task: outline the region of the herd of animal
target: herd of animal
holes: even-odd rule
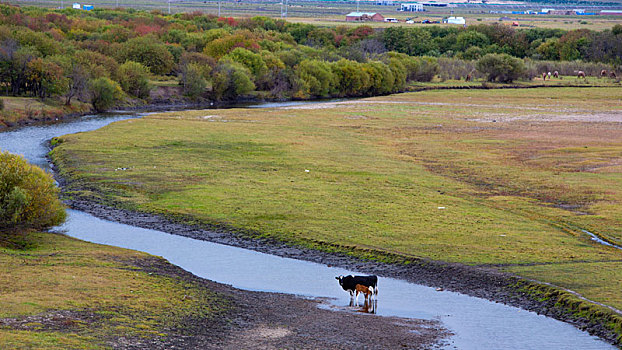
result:
[[[561,79],[558,70],[553,72],[543,72],[541,76],[543,81],[549,80],[553,77],[556,78]],[[601,70],[600,77],[606,78],[608,77],[613,79],[617,79],[617,74],[613,70],[608,72],[607,70]],[[586,79],[586,72],[580,70],[575,72],[577,76],[577,79],[581,78]],[[472,75],[468,73],[465,77],[465,82],[472,81]]]
[[[605,78],[609,77],[613,79],[617,79],[617,74],[613,70],[608,72],[608,71],[603,69],[600,73],[600,77]],[[558,71],[554,71],[553,73],[549,72],[543,72],[542,75],[542,80],[546,80],[548,77],[549,81],[552,77],[556,78],[560,78],[559,75]],[[586,72],[580,70],[575,72],[577,76],[577,79],[582,78],[586,79]]]

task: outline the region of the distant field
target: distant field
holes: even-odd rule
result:
[[[510,24],[516,20],[524,28],[533,27],[572,29],[583,28],[597,30],[609,29],[614,25],[622,22],[622,17],[582,16],[547,16],[490,14],[491,8],[441,8],[421,13],[410,13],[397,11],[399,5],[389,6],[378,6],[371,2],[360,1],[358,10],[368,12],[378,12],[387,17],[393,17],[403,20],[410,17],[419,22],[424,19],[439,20],[450,15],[465,16],[468,25],[487,23],[505,23]],[[345,14],[357,9],[356,2],[328,1],[294,1],[288,1],[288,6],[282,7],[280,1],[251,2],[220,1],[220,16],[246,17],[251,16],[265,16],[277,18],[281,18],[282,8],[287,11],[285,16],[289,21],[298,22],[306,22],[318,25],[332,26],[339,25],[360,25],[360,22],[345,22]],[[167,14],[170,4],[165,0],[144,0],[140,1],[118,0],[97,0],[87,2],[98,7],[117,7],[151,10],[159,10]],[[219,1],[171,1],[170,5],[171,13],[198,11],[215,15],[219,14]],[[13,4],[42,6],[50,8],[57,8],[61,5],[59,0],[21,0],[8,2]],[[415,24],[366,22],[372,27],[386,27],[400,25],[413,26],[446,25],[448,24]],[[508,16],[512,19],[504,22],[499,22],[499,17]],[[63,7],[70,7],[73,1],[63,1]],[[542,5],[534,5],[533,9],[540,9]]]
[[[146,211],[187,215],[206,224],[216,224],[323,249],[361,249],[477,265],[488,265],[576,290],[588,297],[622,309],[622,251],[592,243],[582,228],[622,245],[622,104],[620,88],[547,88],[541,89],[428,91],[353,101],[273,109],[209,110],[165,113],[113,124],[98,131],[62,137],[63,142],[53,153],[62,170],[92,190],[81,194],[102,196]]]

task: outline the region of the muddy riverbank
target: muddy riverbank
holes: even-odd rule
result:
[[[450,334],[439,321],[407,319],[392,317],[380,317],[353,312],[336,312],[318,307],[322,300],[306,299],[286,294],[245,291],[197,277],[192,274],[161,259],[154,257],[149,259],[126,262],[149,273],[184,279],[227,297],[232,306],[229,312],[210,322],[193,322],[185,327],[170,331],[168,337],[156,337],[149,339],[117,339],[111,345],[117,349],[309,349],[428,349],[441,348]]]

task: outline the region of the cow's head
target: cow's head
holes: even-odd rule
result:
[[[342,285],[344,276],[342,275],[335,277],[339,282],[340,285]]]

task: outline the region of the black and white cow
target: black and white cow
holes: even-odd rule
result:
[[[357,276],[349,275],[347,276],[341,276],[335,277],[339,282],[341,286],[345,291],[349,292],[351,297],[355,296],[356,289],[356,285],[359,284],[368,287],[373,294],[376,295],[378,294],[377,282],[378,278],[374,275],[366,276]]]

